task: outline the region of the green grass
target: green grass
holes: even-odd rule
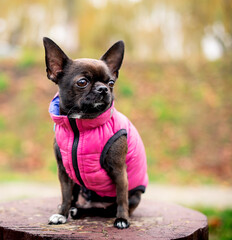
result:
[[[222,210],[210,208],[199,207],[195,209],[206,215],[208,219],[209,229],[209,239],[212,240],[231,240],[232,238],[232,209],[220,209]]]
[[[0,151],[3,151],[10,156],[15,157],[20,157],[23,155],[22,142],[19,136],[18,136],[12,132],[8,131],[6,131],[1,133],[0,142]]]
[[[164,169],[160,170],[159,166],[154,166],[156,165],[149,166],[149,162],[148,165],[148,169],[149,181],[152,183],[164,184],[183,185],[191,184],[202,185],[200,184],[207,185],[213,185],[218,184],[217,180],[212,177],[213,176],[208,176],[201,174],[197,173],[194,171],[186,171],[177,167],[174,169],[168,169],[164,174]]]
[[[19,60],[18,61],[18,66],[20,69],[24,69],[29,68],[35,65],[37,61],[37,54],[35,54],[35,51],[31,49],[24,49],[22,54]]]
[[[117,89],[119,94],[124,98],[130,98],[134,95],[134,91],[133,86],[128,78],[124,72],[122,71],[120,74],[120,79],[117,83]]]
[[[144,142],[147,154],[150,181],[166,184],[171,182],[175,184],[231,184],[232,174],[231,168],[232,142],[231,138],[232,108],[232,98],[230,93],[232,88],[231,60],[226,60],[217,66],[206,62],[204,67],[196,65],[193,70],[191,65],[182,62],[176,63],[136,64],[128,66],[125,64],[121,71],[115,87],[115,105],[117,109],[128,117],[138,130]],[[20,60],[14,63],[9,62],[1,63],[6,73],[0,73],[0,92],[2,96],[0,106],[2,111],[0,115],[0,154],[1,158],[0,165],[10,167],[15,170],[29,169],[33,171],[41,168],[46,169],[47,174],[56,174],[56,166],[52,149],[53,135],[53,124],[47,111],[48,105],[56,90],[56,86],[47,80],[44,65],[37,63],[37,54],[29,50],[25,50]]]
[[[45,169],[40,170],[31,172],[29,173],[24,171],[13,170],[9,168],[2,168],[4,167],[0,168],[0,183],[9,182],[40,182],[45,183],[45,184],[49,182],[58,182],[58,179],[57,174],[49,172]]]
[[[10,84],[10,80],[8,75],[5,73],[0,73],[0,93],[5,91],[8,90]]]
[[[0,131],[4,130],[6,127],[6,122],[4,117],[0,115]]]

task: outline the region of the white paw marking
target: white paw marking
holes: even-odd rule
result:
[[[125,220],[116,220],[115,225],[113,225],[119,229],[124,229],[129,227],[129,223]]]
[[[118,228],[126,228],[126,223],[124,222],[118,222],[117,225]]]
[[[126,224],[127,223],[123,222],[121,223],[123,228],[126,228]]]
[[[76,209],[78,208],[73,207],[70,209],[70,213],[73,217],[74,216],[76,215],[78,210]]]
[[[122,228],[122,223],[120,222],[118,222],[117,225],[118,228]]]
[[[53,214],[49,219],[49,224],[62,224],[66,223],[67,219],[65,216],[58,214]]]

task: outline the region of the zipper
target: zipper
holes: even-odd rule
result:
[[[77,150],[79,141],[79,137],[80,135],[79,131],[77,127],[76,120],[72,118],[68,118],[69,122],[74,134],[74,139],[72,147],[72,162],[76,177],[79,182],[82,186],[85,186],[83,181],[80,175],[80,172],[78,167],[77,154]]]

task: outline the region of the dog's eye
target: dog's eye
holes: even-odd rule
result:
[[[88,84],[89,83],[87,79],[83,78],[79,80],[76,82],[76,83],[79,88],[85,88]]]
[[[108,84],[110,88],[113,88],[115,83],[113,80],[110,80]]]

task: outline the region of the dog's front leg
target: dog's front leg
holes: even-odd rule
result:
[[[115,181],[117,197],[117,213],[116,217],[117,217],[114,223],[114,226],[120,229],[123,229],[129,227],[129,222],[128,217],[129,219],[128,208],[128,183],[127,176],[126,167],[123,166],[123,169],[119,170],[120,171],[115,171],[116,176],[115,177]]]
[[[123,135],[117,139],[109,149],[104,162],[104,167],[108,174],[110,176],[116,187],[116,191],[117,197],[116,199],[117,203],[117,210],[116,219],[114,223],[114,226],[120,229],[123,229],[129,227],[129,223],[128,204],[128,181],[126,167],[126,156],[128,147],[127,144],[127,139],[125,135]]]
[[[54,149],[56,157],[58,168],[58,174],[61,187],[62,199],[62,203],[57,214],[53,214],[49,219],[49,224],[61,224],[66,223],[69,213],[70,207],[71,209],[72,197],[74,183],[69,177],[66,172],[62,162],[62,159],[59,148],[55,140],[54,145]]]

